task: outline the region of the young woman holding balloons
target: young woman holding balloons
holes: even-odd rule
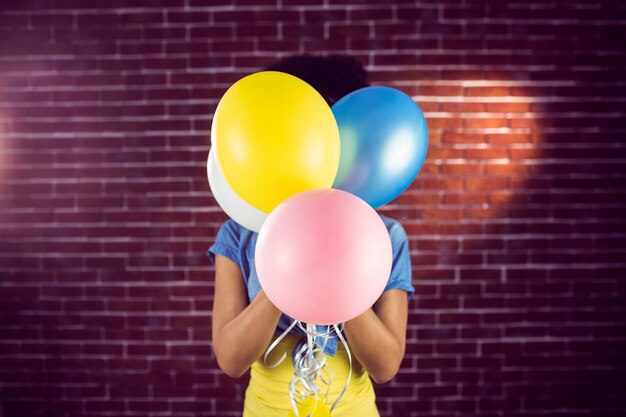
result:
[[[296,415],[332,416],[379,416],[372,382],[385,383],[396,375],[404,355],[409,301],[414,293],[407,237],[400,223],[373,211],[402,193],[412,182],[424,161],[427,145],[427,127],[420,109],[407,95],[388,87],[368,87],[366,71],[358,61],[345,55],[321,56],[300,55],[282,59],[261,72],[241,79],[226,92],[215,113],[212,131],[212,146],[207,166],[210,185],[217,202],[232,219],[222,225],[207,255],[217,265],[213,311],[213,347],[220,369],[235,379],[251,369],[251,376],[244,403],[243,417]]]

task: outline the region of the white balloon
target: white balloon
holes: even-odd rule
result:
[[[236,222],[250,230],[258,233],[269,214],[258,209],[249,204],[235,193],[227,182],[220,170],[216,160],[213,148],[210,149],[207,162],[207,174],[210,187],[213,194],[217,202],[224,212]]]

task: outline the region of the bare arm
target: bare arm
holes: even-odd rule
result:
[[[357,359],[369,373],[373,380],[379,384],[387,382],[393,378],[398,371],[405,351],[406,331],[408,316],[407,292],[397,289],[393,289],[384,292],[374,306],[361,315],[345,323],[344,331],[352,352]]]
[[[230,377],[238,378],[248,370],[254,361],[262,355],[270,343],[280,317],[281,313],[270,301],[262,289],[251,303],[247,306],[247,290],[239,266],[228,258],[220,255],[216,255],[215,291],[212,318],[212,343],[219,367]]]

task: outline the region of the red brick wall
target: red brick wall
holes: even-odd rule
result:
[[[407,351],[401,372],[390,384],[375,387],[383,416],[454,416],[625,415],[626,223],[626,163],[625,5],[618,1],[360,1],[278,0],[280,6],[259,0],[224,1],[16,0],[0,4],[0,399],[6,416],[236,416],[241,409],[246,380],[233,381],[219,371],[209,345],[213,271],[204,254],[225,216],[212,200],[205,173],[212,111],[229,84],[281,56],[295,52],[348,52],[366,64],[373,83],[397,87],[412,95],[425,111],[431,131],[427,163],[409,191],[381,211],[400,220],[409,233],[417,298],[411,305]]]

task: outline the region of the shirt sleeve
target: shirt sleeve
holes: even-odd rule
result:
[[[390,228],[390,235],[392,243],[392,247],[393,257],[391,274],[387,284],[384,290],[395,289],[401,289],[407,292],[408,302],[412,300],[415,291],[412,282],[412,273],[411,260],[409,250],[408,239],[405,231],[401,224],[398,222]]]
[[[212,264],[215,265],[215,255],[221,255],[228,258],[240,266],[240,260],[238,248],[239,244],[239,231],[234,221],[232,220],[228,220],[221,225],[216,236],[216,241],[208,248],[207,255]]]

